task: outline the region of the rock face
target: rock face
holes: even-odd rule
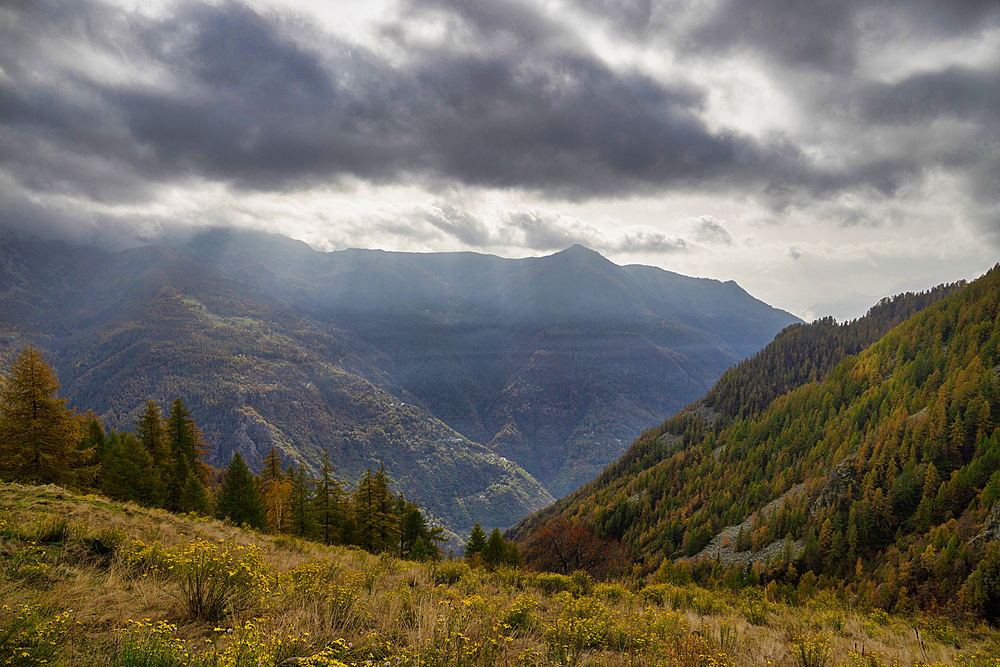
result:
[[[1000,503],[996,503],[991,509],[984,522],[982,530],[970,540],[970,545],[980,548],[993,541],[1000,541]]]
[[[764,564],[781,557],[787,548],[794,557],[802,551],[804,544],[802,540],[792,540],[784,538],[771,543],[758,550],[734,551],[737,539],[741,531],[745,533],[752,530],[753,515],[740,524],[728,526],[718,533],[704,549],[689,560],[698,560],[704,558],[713,560],[717,559],[724,565],[738,564],[751,565],[759,561]],[[805,491],[805,484],[798,484],[780,497],[762,508],[761,513],[765,516],[769,516],[781,508],[785,501],[800,495]]]

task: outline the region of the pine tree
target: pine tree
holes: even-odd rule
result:
[[[370,467],[354,492],[354,518],[357,544],[371,553],[377,553],[393,547],[398,529],[398,520],[393,511],[393,498],[388,486],[383,466],[378,473],[372,474]]]
[[[240,454],[236,451],[227,469],[223,482],[220,488],[216,505],[216,516],[237,525],[245,524],[256,530],[263,530],[266,525],[265,509],[254,478]]]
[[[31,345],[21,351],[0,385],[0,475],[7,479],[24,483],[72,485],[87,485],[93,480],[97,472],[96,466],[90,465],[94,454],[94,447],[80,448],[80,418],[66,406],[66,400],[57,396],[60,386],[54,370],[47,364],[39,351]]]
[[[145,409],[135,423],[136,434],[144,448],[149,453],[158,469],[163,470],[171,470],[170,454],[165,435],[165,427],[159,406],[152,400],[147,400]]]
[[[132,433],[119,434],[113,433],[108,439],[108,445],[101,469],[101,489],[104,494],[116,500],[136,502],[149,507],[159,506],[165,498],[165,487],[157,472],[150,455]]]
[[[485,532],[478,522],[476,522],[465,545],[465,557],[468,558],[478,553],[481,554],[487,546],[487,537]]]
[[[200,498],[207,497],[207,493],[198,490],[198,485],[202,486],[207,470],[201,459],[207,448],[201,436],[201,432],[185,407],[179,396],[173,403],[166,424],[166,438],[172,463],[168,477],[168,494],[166,506],[168,510],[184,512],[198,509],[191,502],[200,503]]]
[[[291,483],[290,506],[290,531],[300,537],[310,537],[314,534],[315,522],[312,499],[313,488],[315,484],[315,480],[305,472],[304,467],[296,470],[293,465],[289,465],[286,475]]]
[[[333,471],[328,451],[324,451],[322,461],[320,476],[316,483],[316,492],[312,500],[317,528],[317,536],[327,545],[341,540],[341,529],[346,520],[347,508],[346,498],[341,485],[332,475]]]

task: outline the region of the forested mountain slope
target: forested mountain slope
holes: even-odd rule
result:
[[[621,540],[651,570],[665,559],[696,555],[721,529],[752,519],[731,547],[752,557],[759,548],[786,537],[795,541],[794,568],[772,576],[785,579],[811,569],[823,581],[861,586],[880,607],[945,605],[982,563],[984,543],[968,544],[983,529],[1000,495],[1000,384],[997,379],[1000,357],[1000,267],[967,286],[940,288],[954,294],[923,309],[856,356],[847,355],[825,375],[817,364],[816,379],[780,395],[761,411],[739,409],[738,401],[721,400],[734,391],[732,382],[720,383],[714,398],[729,414],[708,424],[704,418],[721,416],[702,405],[646,432],[619,461],[597,480],[510,533],[521,537],[549,516],[585,520],[601,533]],[[760,357],[787,360],[793,347],[784,333]],[[753,359],[732,372],[760,378],[761,387],[771,386]],[[905,309],[937,297],[906,297],[899,305]],[[871,313],[891,323],[890,301]],[[773,513],[761,512],[765,505],[781,498]],[[846,340],[855,335],[842,329],[835,335]],[[798,382],[814,374],[800,371]]]

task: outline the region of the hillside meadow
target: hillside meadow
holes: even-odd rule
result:
[[[112,502],[97,496],[75,496],[58,487],[0,486],[0,665],[228,666],[288,665],[625,665],[829,667],[907,667],[914,665],[993,667],[1000,663],[1000,635],[986,624],[927,615],[891,616],[880,610],[858,609],[828,593],[801,594],[793,607],[764,589],[714,590],[632,578],[598,583],[582,573],[570,576],[506,569],[490,571],[459,561],[413,563],[361,551],[248,532],[216,521]]]

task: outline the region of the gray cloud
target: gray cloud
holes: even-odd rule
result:
[[[482,220],[470,212],[461,210],[449,204],[442,202],[432,207],[422,209],[420,213],[421,218],[433,226],[468,246],[479,247],[490,245],[494,240],[489,229]]]
[[[1000,68],[987,72],[972,70],[967,68],[951,67],[943,71],[926,73],[910,77],[896,84],[873,84],[865,88],[860,96],[860,106],[864,119],[870,122],[884,124],[915,124],[942,117],[962,120],[986,122],[995,125],[1000,121]]]
[[[841,0],[821,0],[805,3],[782,0],[731,0],[720,4],[715,14],[689,37],[688,48],[693,51],[732,51],[749,47],[770,54],[787,65],[816,67],[824,69],[851,69],[855,60],[857,35],[852,18],[850,4]]]
[[[891,151],[859,146],[834,166],[820,166],[794,137],[777,134],[764,139],[707,125],[708,91],[692,83],[664,83],[636,70],[609,67],[566,27],[528,4],[511,0],[413,0],[383,28],[406,56],[392,62],[363,47],[324,34],[306,43],[279,14],[261,14],[241,4],[179,4],[171,15],[156,20],[92,1],[39,1],[7,9],[14,19],[0,27],[0,170],[29,193],[81,197],[101,204],[154,200],[165,185],[209,180],[248,190],[293,190],[354,178],[374,183],[408,183],[441,190],[453,185],[516,190],[574,200],[691,189],[759,195],[777,211],[850,191],[862,202],[892,196],[934,168],[961,172],[976,203],[995,201],[1000,74],[956,67],[916,75],[894,85],[857,81],[858,49],[871,30],[893,34],[896,19],[926,35],[972,35],[999,21],[996,2],[918,0],[902,8],[887,2],[822,2],[799,6],[779,0],[724,0],[684,37],[665,22],[681,2],[580,0],[577,6],[645,39],[677,38],[688,56],[710,60],[750,51],[767,55],[777,81],[825,73],[824,86],[789,86],[803,107],[815,109],[828,141],[851,144],[862,126],[876,131],[924,127],[944,119],[976,124],[976,139],[908,147],[887,140]],[[425,224],[470,246],[495,242],[481,221],[443,206],[422,216]],[[582,231],[552,229],[527,219],[511,223],[531,249],[555,249],[586,240]],[[97,66],[70,68],[56,49],[90,51],[119,64],[125,75],[115,79]],[[444,21],[449,36],[431,44],[414,38],[407,29],[412,20]],[[626,241],[651,253],[684,250],[684,241],[647,235]],[[727,231],[704,228],[693,240],[704,243],[732,243]],[[858,19],[863,12],[873,13],[874,29]],[[867,219],[844,217],[845,224],[870,224]]]
[[[801,158],[790,144],[766,146],[734,132],[711,132],[699,117],[703,93],[690,86],[664,86],[639,73],[616,73],[593,57],[561,44],[561,37],[522,4],[438,3],[431,9],[449,12],[484,35],[507,34],[519,47],[496,55],[414,48],[412,64],[395,68],[361,48],[330,40],[329,54],[314,53],[284,35],[276,22],[239,5],[182,5],[179,14],[161,21],[145,20],[102,6],[76,4],[76,13],[60,37],[88,48],[111,49],[96,23],[109,22],[138,37],[127,45],[129,59],[166,70],[171,80],[158,85],[110,84],[53,66],[29,37],[60,29],[45,11],[25,15],[15,30],[5,30],[1,57],[10,79],[0,84],[0,111],[6,131],[3,139],[8,168],[27,188],[74,191],[99,200],[140,198],[148,193],[143,183],[199,176],[256,189],[300,187],[349,175],[373,181],[444,179],[491,187],[521,188],[574,198],[725,182],[765,182],[801,172]],[[31,75],[27,63],[34,60],[51,71],[42,81]],[[96,157],[102,168],[78,164]],[[21,39],[6,41],[11,32],[21,32]]]
[[[698,221],[695,227],[695,239],[699,242],[712,245],[733,245],[734,239],[720,221],[711,216],[702,216]]]

